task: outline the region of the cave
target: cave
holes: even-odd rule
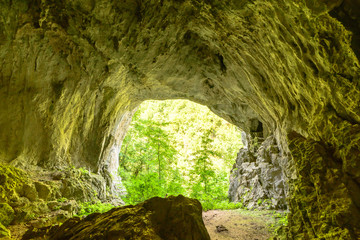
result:
[[[287,204],[290,210],[287,239],[359,239],[360,232],[360,80],[358,36],[360,24],[358,0],[311,1],[259,0],[250,1],[236,0],[142,0],[132,1],[128,0],[20,1],[5,0],[0,2],[0,162],[5,166],[17,167],[30,172],[57,173],[56,178],[71,178],[60,172],[71,166],[87,169],[98,176],[88,187],[98,189],[97,196],[101,198],[108,192],[115,194],[122,191],[118,186],[122,181],[111,174],[118,168],[118,151],[136,107],[144,100],[186,99],[208,106],[214,113],[242,129],[255,140],[273,138],[280,152],[279,165],[284,173],[288,187]],[[8,192],[2,192],[0,201],[6,203]],[[31,201],[33,191],[25,191]],[[39,181],[35,190],[44,188]],[[65,188],[61,193],[74,195]]]

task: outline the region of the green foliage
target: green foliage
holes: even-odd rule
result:
[[[127,195],[124,200],[127,204],[134,204],[155,196],[165,197],[167,195],[184,195],[199,199],[205,210],[218,208],[229,209],[240,207],[241,204],[229,203],[227,196],[229,172],[237,152],[241,145],[240,132],[236,127],[219,118],[204,107],[188,101],[149,101],[142,104],[134,116],[128,132],[124,139],[119,159],[119,173],[127,190]]]
[[[204,211],[216,209],[228,210],[232,209],[236,209],[243,208],[243,207],[242,203],[229,202],[228,200],[218,201],[211,201],[211,199],[207,200],[209,201],[201,201],[202,205]]]
[[[216,178],[216,174],[213,168],[213,165],[211,159],[212,156],[219,156],[220,154],[210,148],[214,140],[210,138],[210,134],[214,131],[210,129],[205,131],[201,138],[201,148],[193,154],[195,155],[193,170],[192,169],[191,174],[199,178],[198,179],[197,185],[202,184],[203,188],[201,192],[198,186],[198,188],[195,195],[201,194],[207,194],[211,192],[210,186],[213,184],[211,184]]]
[[[288,239],[286,235],[286,234],[288,231],[286,230],[288,226],[288,213],[286,212],[280,212],[274,211],[272,215],[272,216],[275,220],[274,222],[269,225],[269,230],[273,232],[273,236],[275,236],[271,239],[275,239],[279,240],[284,239]]]
[[[120,155],[120,167],[119,172],[123,180],[128,193],[124,200],[130,204],[134,204],[155,196],[165,196],[169,190],[171,194],[182,194],[181,187],[177,183],[181,178],[175,167],[169,168],[174,158],[176,151],[174,147],[169,144],[171,142],[168,135],[162,127],[166,125],[165,123],[158,123],[153,121],[137,119],[135,114],[133,128],[130,129],[123,143],[124,148]]]
[[[27,220],[33,220],[39,217],[36,213],[29,213],[26,217]]]
[[[77,169],[79,170],[81,174],[85,175],[89,175],[90,174],[89,171],[81,167],[82,168]]]
[[[86,216],[88,215],[96,212],[101,213],[106,212],[110,210],[115,207],[112,204],[108,203],[102,203],[99,201],[95,203],[87,202],[79,203],[80,210],[78,211],[77,215],[80,216]]]
[[[59,202],[64,202],[68,200],[67,198],[63,197],[56,200]]]
[[[289,225],[288,224],[288,213],[286,212],[277,212],[274,214],[274,218],[275,217],[277,221],[276,221],[278,225],[285,226]]]

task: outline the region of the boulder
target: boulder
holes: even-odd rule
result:
[[[186,240],[190,239],[203,240],[210,240],[210,239],[202,219],[202,208],[199,201],[179,195],[178,197],[171,196],[167,198],[154,197],[144,202],[134,206],[132,205],[123,207],[115,208],[105,213],[94,213],[83,219],[77,217],[69,219],[60,226],[56,226],[48,228],[36,229],[29,230],[23,237],[24,240],[31,239],[71,240],[74,239],[80,240],[95,239],[113,240],[120,239],[132,239],[143,240],[147,239],[158,240]]]
[[[38,197],[41,199],[46,200],[48,199],[50,194],[51,194],[51,187],[44,183],[40,182],[36,182],[34,183],[38,194]]]

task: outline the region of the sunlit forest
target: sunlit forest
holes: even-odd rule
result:
[[[119,172],[127,191],[124,199],[127,204],[134,204],[155,196],[165,197],[169,195],[182,195],[198,199],[202,204],[204,209],[226,209],[239,207],[240,203],[229,203],[227,193],[229,185],[229,174],[237,153],[242,145],[240,129],[214,114],[206,107],[187,100],[167,100],[165,101],[147,101],[141,104],[134,116],[126,136],[123,142],[119,159],[120,165]]]

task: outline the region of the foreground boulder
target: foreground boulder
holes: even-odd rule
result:
[[[188,240],[186,239],[206,240],[210,239],[202,219],[202,208],[200,202],[180,195],[176,197],[163,198],[155,197],[137,205],[133,206],[132,205],[113,209],[103,214],[97,213],[92,214],[83,219],[76,217],[70,219],[60,226],[55,226],[50,228],[34,229],[30,230],[24,235],[23,239],[49,239],[53,240],[90,239],[135,239],[139,240],[143,239],[162,240]]]

